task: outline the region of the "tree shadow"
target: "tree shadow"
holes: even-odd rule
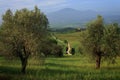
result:
[[[12,80],[13,79],[13,75],[19,75],[20,73],[18,70],[20,69],[18,68],[6,66],[0,66],[0,80]]]
[[[20,68],[7,66],[0,66],[0,73],[13,74],[20,74]]]
[[[105,67],[100,68],[103,70],[120,70],[120,66],[107,66]]]
[[[57,63],[46,63],[45,66],[58,67],[63,68],[67,68],[65,69],[69,68],[73,68],[75,70],[77,68],[82,68],[80,69],[85,68],[85,66],[81,66],[69,65],[65,65]]]
[[[42,79],[43,76],[53,76],[53,77],[57,75],[59,75],[61,78],[61,75],[66,76],[63,78],[69,78],[67,77],[68,75],[71,79],[72,80],[72,76],[73,78],[74,76],[79,80],[79,78],[82,79],[84,79],[84,76],[89,74],[87,73],[89,72],[87,72],[81,69],[85,69],[86,68],[82,66],[68,65],[56,63],[45,63],[44,66],[44,68],[40,68],[39,66],[36,68],[27,68],[26,74],[22,75],[20,71],[20,67],[16,67],[4,66],[0,66],[0,80],[13,80],[15,76],[16,79],[17,77],[17,76],[22,79],[25,78],[26,80],[26,76],[31,75],[33,79],[36,78],[36,74],[37,75],[38,75],[37,77],[39,77]],[[105,70],[105,72],[108,70],[120,70],[120,66],[115,66],[110,67],[102,67],[101,70]],[[101,73],[97,73],[92,71],[91,73],[92,75],[96,74],[100,74]],[[81,71],[77,69],[80,68],[81,70]],[[29,78],[27,79],[29,80]],[[37,79],[39,80],[39,78]]]
[[[6,75],[0,74],[0,80],[12,80],[12,77],[8,75]]]

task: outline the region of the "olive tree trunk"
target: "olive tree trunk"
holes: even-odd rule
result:
[[[24,55],[20,52],[18,52],[20,60],[21,60],[21,65],[22,69],[21,67],[21,73],[25,74],[26,73],[26,69],[28,58],[30,54],[31,53],[27,53],[24,49]]]
[[[21,71],[24,75],[26,72],[27,60],[27,58],[23,58],[21,61],[22,65],[20,66],[22,66]]]
[[[99,69],[101,64],[101,55],[100,54],[96,56],[96,69]]]

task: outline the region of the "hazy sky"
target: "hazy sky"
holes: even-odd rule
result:
[[[118,12],[116,11],[120,10],[120,0],[0,0],[0,15],[4,13],[6,10],[10,8],[11,9],[14,11],[14,10],[24,8],[33,9],[33,8],[36,4],[42,11],[46,13],[56,11],[63,8],[73,8],[79,10],[88,10],[103,11],[113,11]]]

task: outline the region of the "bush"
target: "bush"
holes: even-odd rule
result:
[[[75,48],[72,48],[71,50],[71,54],[74,55],[75,53]]]
[[[46,57],[52,55],[52,56],[61,57],[63,56],[63,50],[62,46],[58,45],[56,40],[52,39],[49,40],[44,42],[45,43],[42,43],[46,45],[42,47],[41,50],[41,51]]]

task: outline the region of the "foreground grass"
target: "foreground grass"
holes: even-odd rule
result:
[[[106,62],[102,63],[101,65],[101,69],[97,70],[95,69],[95,65],[94,61],[90,61],[88,57],[82,55],[76,54],[73,56],[69,56],[65,55],[64,57],[60,58],[46,58],[46,59],[43,65],[42,65],[38,62],[42,61],[38,59],[30,59],[28,63],[27,69],[27,73],[25,75],[21,74],[20,70],[21,66],[20,64],[21,64],[19,60],[18,59],[14,60],[7,60],[2,57],[0,57],[0,80],[120,80],[120,58],[117,58],[117,63],[113,65],[113,64],[108,65]],[[77,33],[58,34],[55,35],[60,39],[64,41],[64,40],[68,40],[70,43],[72,47],[79,48],[77,47],[81,45],[79,44],[80,36],[80,32],[75,32]]]
[[[20,72],[20,62],[17,60],[11,61],[7,61],[3,58],[0,58],[0,80],[120,80],[120,60],[118,57],[117,61],[118,63],[113,65],[109,65],[109,67],[106,63],[102,63],[101,68],[102,69],[96,70],[94,67],[94,63],[93,61],[89,61],[89,59],[85,57],[81,56],[66,56],[62,58],[47,58],[44,65],[42,66],[39,64],[35,63],[33,60],[29,61],[29,65],[27,67],[27,73],[24,75],[23,76]]]

